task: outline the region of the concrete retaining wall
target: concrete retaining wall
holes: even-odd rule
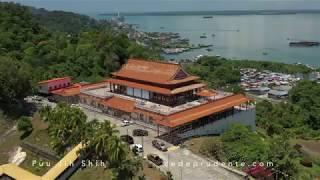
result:
[[[250,110],[246,110],[240,111],[233,115],[231,115],[225,118],[215,121],[211,123],[195,129],[179,134],[177,135],[183,139],[196,136],[210,135],[213,134],[220,134],[224,132],[233,124],[237,123],[246,125],[250,126],[253,130],[256,130],[255,120],[256,116],[255,108]]]

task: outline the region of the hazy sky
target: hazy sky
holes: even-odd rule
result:
[[[274,9],[320,9],[320,0],[12,0],[22,4],[54,10],[63,10],[86,13],[105,12],[136,12],[165,11],[179,11],[202,10],[251,10]]]

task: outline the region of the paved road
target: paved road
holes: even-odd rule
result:
[[[158,150],[152,146],[152,140],[154,140],[157,135],[156,131],[148,129],[149,133],[149,136],[143,137],[134,137],[134,142],[137,144],[143,144],[144,150],[142,156],[146,157],[147,154],[151,153],[155,153],[159,155],[164,161],[164,165],[160,166],[160,168],[163,172],[170,171],[173,175],[174,179],[179,180],[235,180],[244,179],[237,175],[217,165],[212,162],[205,159],[193,153],[187,149],[177,147],[170,145],[168,152],[163,152]],[[95,119],[97,119],[101,121],[108,120],[113,124],[115,124],[121,135],[128,134],[132,136],[132,131],[137,128],[141,128],[143,127],[134,124],[129,126],[123,127],[118,126],[122,122],[118,119],[113,118],[102,113],[97,112],[91,109],[81,108],[88,117],[88,121]],[[48,105],[54,107],[56,103],[51,103],[47,101],[42,101],[42,105]]]

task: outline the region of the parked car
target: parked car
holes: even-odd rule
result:
[[[143,151],[143,146],[140,144],[133,144],[131,147],[132,151],[136,154],[144,152]]]
[[[49,102],[57,102],[57,101],[53,96],[49,96],[48,99]]]
[[[148,160],[152,162],[158,166],[162,165],[163,164],[163,160],[156,154],[148,154],[147,157]]]
[[[133,132],[133,136],[148,136],[148,131],[147,130],[139,129],[134,129]]]
[[[75,108],[79,108],[81,106],[78,104],[71,104],[71,107]]]
[[[133,124],[133,122],[128,120],[123,120],[120,125],[122,127],[128,126],[132,124]]]
[[[165,143],[162,142],[158,140],[153,140],[152,143],[153,147],[154,147],[160,150],[161,151],[165,152],[166,150],[167,152],[167,148],[165,144]]]
[[[128,135],[121,135],[120,138],[121,140],[129,144],[134,144],[134,140],[133,137],[132,137]]]

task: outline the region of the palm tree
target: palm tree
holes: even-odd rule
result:
[[[89,123],[89,124],[84,142],[86,146],[85,151],[83,152],[89,153],[89,152],[93,154],[94,158],[105,161],[108,161],[110,165],[114,165],[117,164],[126,158],[126,151],[124,146],[120,140],[116,135],[118,132],[115,128],[115,127],[111,125],[109,121],[105,121],[104,123],[100,124],[95,119],[94,121]]]
[[[40,112],[40,116],[43,121],[48,122],[48,118],[50,117],[50,113],[52,109],[50,106],[46,106],[42,108],[41,108],[39,112]]]
[[[81,110],[77,108],[73,108],[68,105],[64,104],[60,104],[53,109],[49,108],[45,108],[42,112],[42,116],[44,120],[50,122],[48,131],[51,138],[51,144],[57,153],[61,154],[69,147],[79,143],[83,139],[85,135],[86,125],[86,121],[87,117]]]

